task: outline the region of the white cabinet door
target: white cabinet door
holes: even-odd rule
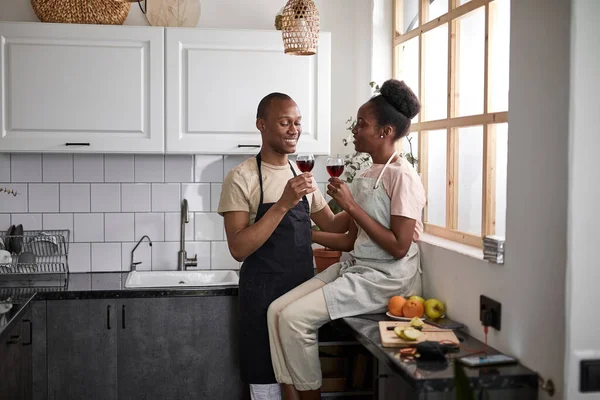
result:
[[[105,26],[34,23],[0,23],[0,65],[1,69],[0,94],[0,151],[71,152],[164,152],[164,29],[151,27]]]
[[[282,92],[291,96],[297,103],[303,116],[303,132],[298,145],[298,151],[311,151],[317,154],[329,154],[330,148],[330,68],[331,33],[321,32],[318,51],[315,56],[297,56],[285,55],[280,31],[234,30],[177,28],[166,28],[166,101],[167,153],[242,154],[255,153],[261,141],[260,134],[255,127],[256,109],[260,100],[270,92]]]

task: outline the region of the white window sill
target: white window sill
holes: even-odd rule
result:
[[[434,246],[442,248],[484,261],[483,254],[483,250],[479,248],[456,242],[426,233],[422,233],[420,237],[420,241]]]

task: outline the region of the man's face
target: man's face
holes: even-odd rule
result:
[[[302,131],[301,121],[302,117],[299,109],[295,102],[291,100],[273,100],[269,105],[265,118],[257,119],[257,127],[261,132],[263,139],[263,146],[267,146],[276,152],[282,154],[291,154],[295,152],[298,140]]]

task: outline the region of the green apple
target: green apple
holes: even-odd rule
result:
[[[444,304],[440,301],[436,299],[428,299],[424,304],[425,315],[431,320],[435,320],[445,315],[445,309]]]
[[[407,300],[415,300],[419,301],[422,305],[423,303],[424,305],[425,301],[422,297],[416,296],[412,296]]]

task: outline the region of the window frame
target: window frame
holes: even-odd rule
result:
[[[479,248],[483,247],[482,236],[495,235],[496,225],[496,139],[495,124],[508,123],[508,111],[490,112],[489,76],[493,61],[493,54],[489,50],[495,43],[493,24],[497,17],[497,3],[493,0],[471,0],[459,6],[459,0],[436,0],[448,2],[448,12],[428,22],[430,0],[418,0],[418,26],[402,34],[402,12],[404,0],[393,0],[393,76],[398,78],[398,62],[397,51],[401,51],[401,44],[417,37],[419,38],[418,72],[419,88],[419,100],[424,101],[423,55],[426,44],[424,34],[447,23],[448,29],[448,47],[447,114],[445,119],[423,121],[420,113],[417,121],[411,124],[410,133],[418,133],[418,168],[426,192],[427,200],[424,211],[424,229],[426,233]],[[484,72],[483,114],[458,116],[457,104],[458,90],[456,82],[459,66],[458,40],[460,19],[481,8],[485,9]],[[483,126],[482,208],[481,235],[458,231],[458,129],[472,126]],[[428,209],[428,131],[445,130],[447,135],[446,174],[446,217],[445,226],[435,225],[427,222]],[[402,141],[397,145],[402,152]]]

